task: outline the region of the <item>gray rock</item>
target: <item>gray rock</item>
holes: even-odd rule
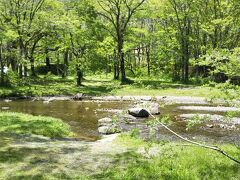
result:
[[[98,123],[99,127],[103,126],[107,126],[112,125],[113,122],[111,118],[106,118],[108,117],[100,119],[99,118]]]
[[[180,118],[184,120],[188,120],[193,118],[196,117],[197,117],[204,120],[217,121],[224,121],[224,116],[218,115],[214,114],[216,115],[208,114],[183,114],[179,115]]]
[[[72,98],[75,100],[82,100],[83,94],[82,93],[78,93]]]
[[[134,120],[138,119],[137,118],[129,114],[124,114],[122,117],[125,119],[134,121]]]
[[[213,128],[215,126],[211,124],[209,124],[205,125],[209,128]]]
[[[146,109],[140,108],[132,108],[128,110],[129,114],[135,117],[144,117],[142,118],[146,117],[149,117],[149,113]]]
[[[235,125],[240,125],[240,118],[232,118],[232,123]]]
[[[160,109],[159,111],[160,107],[158,103],[150,103],[149,106],[149,110],[151,114],[155,115],[159,115],[160,113]]]
[[[120,130],[117,126],[111,125],[109,126],[102,126],[98,128],[98,132],[102,134],[106,134],[104,135],[119,133],[120,131]]]
[[[160,107],[158,103],[146,101],[142,101],[139,103],[137,103],[135,107],[140,108],[142,108],[148,110],[148,112],[149,112],[153,115],[159,115],[160,113]]]

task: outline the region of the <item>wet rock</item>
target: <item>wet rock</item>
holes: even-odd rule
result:
[[[82,100],[83,94],[82,93],[78,93],[72,98],[75,100]]]
[[[107,101],[120,101],[121,99],[121,97],[117,96],[106,96],[105,99]]]
[[[220,124],[219,123],[219,127],[223,129],[232,130],[236,129],[236,126],[234,125]]]
[[[235,125],[240,125],[240,118],[232,118],[232,123]]]
[[[9,99],[5,99],[4,102],[8,103],[13,101]]]
[[[120,115],[118,118],[119,122],[122,124],[123,122],[124,125],[135,124],[135,123],[140,121],[137,121],[137,118],[129,114],[122,114],[124,115]]]
[[[140,117],[144,118],[149,117],[149,113],[146,109],[140,108],[130,108],[128,111],[129,114],[135,117]]]
[[[97,111],[103,112],[107,112],[116,114],[121,113],[124,111],[120,109],[97,109]]]
[[[159,111],[160,107],[158,103],[149,103],[149,105],[148,110],[149,110],[151,114],[155,115],[159,115],[160,113],[160,109]]]
[[[128,120],[133,120],[131,121],[137,120],[137,118],[129,114],[125,114],[121,117]]]
[[[112,125],[113,121],[111,118],[106,117],[106,118],[99,119],[98,122],[99,127],[103,126],[107,126]]]
[[[209,128],[213,128],[215,126],[211,124],[209,124],[205,125]]]
[[[152,99],[152,97],[150,96],[135,96],[135,98],[134,96],[135,100],[140,100],[147,101],[151,101]]]
[[[113,122],[114,121],[110,118],[106,117],[106,118],[99,119],[98,122],[98,132],[101,134],[107,135],[109,134],[113,134],[121,132],[119,125]]]
[[[122,99],[124,101],[131,101],[136,99],[132,96],[123,96]]]
[[[160,113],[160,107],[158,103],[146,101],[141,101],[140,103],[136,103],[135,108],[141,108],[145,109],[153,115],[159,115]]]
[[[119,128],[118,127],[114,125],[109,125],[111,126],[102,126],[98,128],[98,132],[102,134],[108,135],[109,134],[113,134],[121,132]]]
[[[195,117],[199,118],[203,120],[219,121],[223,121],[224,120],[224,116],[219,115],[203,114],[182,114],[178,116],[182,119],[187,120],[191,119]]]

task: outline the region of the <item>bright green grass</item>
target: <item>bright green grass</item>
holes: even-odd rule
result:
[[[199,147],[193,146],[186,146],[180,143],[170,143],[160,144],[148,143],[138,139],[132,138],[128,136],[121,136],[118,140],[118,142],[124,145],[133,149],[136,149],[140,147],[145,147],[146,149],[154,146],[160,149],[160,156],[152,158],[146,158],[140,155],[133,151],[133,153],[127,153],[120,155],[116,161],[117,163],[111,168],[94,177],[98,179],[133,179],[139,180],[146,179],[174,179],[188,180],[207,179],[230,179],[235,180],[240,179],[240,165],[233,162],[217,152]],[[232,145],[221,145],[220,147],[236,158],[240,159],[240,149]]]
[[[134,84],[125,85],[121,85],[119,81],[112,80],[112,76],[108,75],[95,75],[90,76],[86,76],[82,87],[76,87],[76,83],[73,77],[70,77],[63,79],[59,77],[53,76],[47,78],[41,77],[34,79],[26,79],[22,84],[13,86],[12,88],[0,88],[0,97],[7,97],[11,96],[15,97],[24,96],[45,96],[68,95],[74,95],[77,93],[83,93],[87,95],[95,95],[99,96],[108,95],[117,95],[121,96],[128,95],[138,95],[161,96],[169,95],[176,96],[194,96],[205,97],[209,98],[214,96],[221,97],[221,91],[216,88],[212,88],[204,86],[189,85],[178,83],[174,83],[159,79],[134,79]]]
[[[70,130],[70,126],[62,121],[62,120],[50,117],[36,116],[35,116],[19,113],[1,112],[0,115],[0,132],[3,133],[11,133],[24,134],[28,134],[41,135],[53,138],[58,137],[65,137],[73,135]]]

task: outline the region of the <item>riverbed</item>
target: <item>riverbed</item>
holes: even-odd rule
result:
[[[62,119],[70,125],[78,140],[91,141],[97,141],[102,136],[98,132],[98,119],[106,117],[112,117],[120,112],[127,113],[128,108],[132,107],[137,101],[118,101],[86,100],[81,101],[63,100],[50,101],[24,100],[16,100],[12,101],[0,101],[0,107],[1,111],[21,112],[35,115],[50,116]],[[202,107],[217,106],[206,104],[207,103],[201,104],[198,103],[189,105],[189,103],[183,104],[165,104],[162,102],[158,102],[160,105],[160,109],[161,115],[157,116],[169,116],[173,123],[169,126],[176,132],[188,138],[203,141],[222,143],[239,144],[240,135],[239,126],[238,124],[235,129],[226,128],[219,126],[213,127],[209,126],[209,122],[204,122],[193,127],[187,130],[186,126],[187,122],[178,117],[184,114],[210,114],[226,116],[226,112],[220,111],[212,111],[208,108],[197,109],[191,108],[180,108],[183,107]],[[151,119],[137,119],[136,122],[130,125],[126,125],[124,129],[127,131],[132,129],[139,128],[144,138],[149,138],[150,136],[149,126],[145,123]],[[177,140],[177,138],[160,126],[156,131],[154,137],[158,140]],[[214,124],[216,122],[210,122],[210,124]]]

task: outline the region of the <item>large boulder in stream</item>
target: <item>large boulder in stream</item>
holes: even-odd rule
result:
[[[160,105],[158,103],[146,101],[140,101],[142,102],[137,102],[135,106],[137,108],[142,108],[147,110],[147,111],[153,115],[159,115],[160,113]]]
[[[129,114],[135,117],[140,117],[144,118],[149,117],[149,113],[146,109],[142,108],[130,108],[128,111]]]

